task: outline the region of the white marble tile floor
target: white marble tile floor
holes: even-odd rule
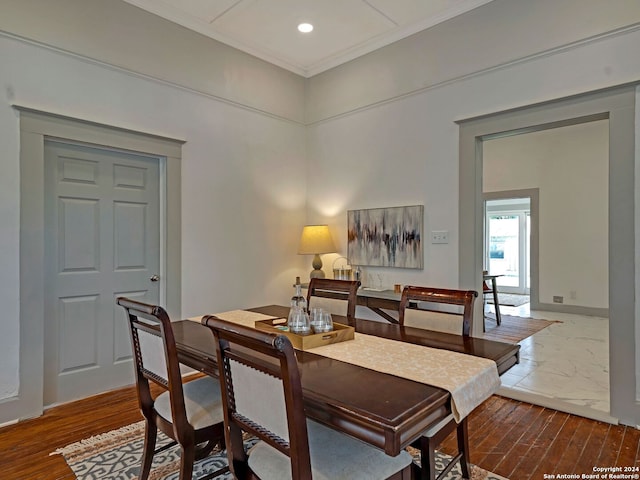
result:
[[[608,318],[529,310],[529,304],[518,307],[501,306],[501,312],[509,315],[561,321],[546,328],[521,342],[520,362],[501,376],[502,384],[498,394],[511,398],[610,423],[618,423],[617,419],[610,416],[609,389],[609,353]],[[494,307],[487,305],[487,313]]]

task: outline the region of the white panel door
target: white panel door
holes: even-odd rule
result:
[[[126,296],[153,303],[159,302],[159,282],[155,276],[159,273],[159,158],[55,141],[45,141],[45,334],[44,405],[50,405],[88,396],[134,382],[130,338],[123,309],[114,303],[117,296]]]

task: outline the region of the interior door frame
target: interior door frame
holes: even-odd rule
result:
[[[97,146],[144,153],[160,158],[160,274],[163,281],[160,290],[160,297],[170,314],[179,316],[181,308],[181,152],[184,141],[102,124],[20,106],[13,105],[19,114],[20,126],[20,328],[19,387],[18,394],[0,405],[0,418],[27,418],[41,415],[43,410],[44,308],[44,163],[44,138],[54,138]]]
[[[531,220],[530,243],[530,256],[529,260],[530,272],[530,290],[529,294],[530,298],[531,309],[535,309],[539,304],[539,272],[538,268],[539,260],[539,189],[537,188],[527,189],[513,190],[483,193],[483,218],[486,211],[486,201],[513,198],[528,198],[530,202],[530,216]]]
[[[640,323],[636,309],[636,220],[635,178],[636,162],[636,132],[636,97],[640,92],[637,83],[624,85],[459,121],[459,192],[459,272],[460,288],[470,288],[480,291],[482,283],[483,227],[482,175],[483,169],[482,140],[511,134],[537,131],[603,119],[609,119],[609,327],[610,409],[612,415],[625,425],[640,425],[640,371],[638,345],[640,341]],[[481,322],[475,322],[473,335],[481,335]],[[483,318],[479,301],[475,313],[477,318]]]

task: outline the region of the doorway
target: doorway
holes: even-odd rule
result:
[[[609,120],[608,211],[609,221],[607,231],[609,292],[609,332],[610,400],[611,415],[628,425],[636,425],[640,420],[640,405],[636,400],[636,383],[639,366],[636,361],[636,334],[635,307],[636,287],[635,262],[628,260],[635,258],[635,205],[634,201],[635,179],[635,125],[636,85],[614,88],[547,102],[476,118],[460,121],[460,145],[459,274],[461,288],[481,289],[483,264],[483,141],[517,133],[533,132],[600,120]],[[474,335],[481,335],[482,326],[475,323]],[[475,316],[480,318],[482,308],[479,304]],[[535,276],[532,263],[532,283]]]
[[[165,305],[171,316],[179,316],[181,312],[181,184],[181,152],[183,141],[22,107],[13,106],[19,114],[20,126],[20,189],[21,193],[20,238],[20,325],[19,390],[16,396],[0,404],[0,419],[28,418],[41,415],[44,405],[44,325],[46,313],[44,284],[45,264],[45,196],[45,174],[44,145],[46,139],[63,139],[67,141],[98,146],[107,146],[121,151],[139,152],[160,158],[160,278],[159,293],[160,303]],[[176,228],[167,228],[168,224]]]
[[[538,295],[532,295],[532,309],[566,313],[607,317],[609,304],[608,226],[609,180],[609,119],[578,119],[576,123],[561,125],[536,131],[506,131],[498,138],[487,138],[482,141],[483,168],[483,197],[490,201],[487,208],[492,208],[493,225],[498,231],[494,238],[496,251],[492,254],[503,258],[484,259],[490,273],[501,275],[498,279],[500,290],[507,292],[514,290],[522,294],[527,290],[527,269],[534,269],[537,274],[529,278],[530,286]],[[529,257],[526,252],[530,247],[526,230],[528,217],[527,196],[518,194],[520,189],[537,190],[539,198],[535,225],[539,225],[530,243],[537,241],[537,248],[531,248],[532,253]]]
[[[502,199],[485,199],[484,269],[492,275],[499,275],[496,279],[499,292],[523,295],[530,294],[531,219],[531,203],[530,198],[511,197]]]

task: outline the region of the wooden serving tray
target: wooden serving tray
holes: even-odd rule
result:
[[[255,328],[273,333],[278,333],[287,336],[295,349],[302,350],[307,350],[322,346],[354,339],[354,334],[355,330],[353,327],[334,322],[333,327],[333,331],[324,333],[301,335],[283,330],[277,327],[286,326],[287,319],[281,318],[262,320],[255,322]]]

